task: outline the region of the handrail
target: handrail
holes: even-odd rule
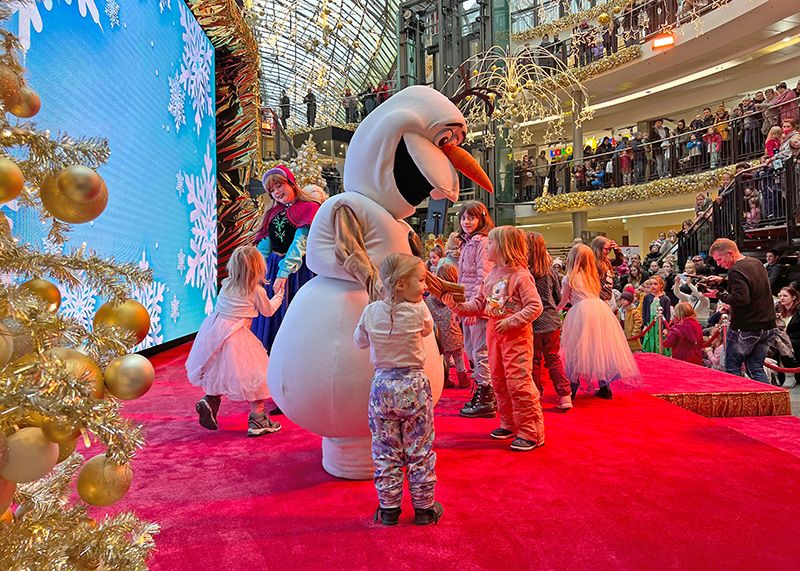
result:
[[[298,155],[298,152],[294,144],[292,139],[284,129],[277,114],[272,107],[266,107],[267,112],[271,114],[277,132],[279,136],[277,153],[280,158],[282,154],[280,151],[280,136],[282,135],[284,139],[288,142],[290,152],[289,153],[290,158]]]

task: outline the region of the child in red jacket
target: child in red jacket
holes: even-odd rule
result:
[[[686,302],[679,302],[673,310],[673,319],[663,345],[672,349],[673,358],[703,366],[703,333],[702,328],[691,305]]]

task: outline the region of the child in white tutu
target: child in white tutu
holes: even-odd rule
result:
[[[283,300],[282,291],[270,299],[259,282],[267,272],[263,255],[254,246],[241,246],[233,252],[227,265],[228,275],[223,281],[214,312],[205,319],[198,332],[186,362],[188,378],[191,384],[203,388],[206,395],[196,404],[200,425],[210,430],[217,430],[217,414],[223,394],[232,400],[246,400],[250,402],[250,411],[247,436],[254,437],[281,430],[281,425],[271,420],[265,412],[265,400],[270,396],[266,383],[268,363],[268,355],[263,345],[250,329],[252,319],[258,315],[271,316],[280,306]]]
[[[571,383],[573,400],[580,385],[587,392],[596,392],[597,396],[608,399],[612,398],[611,383],[619,381],[627,385],[641,386],[641,377],[637,366],[620,325],[607,303],[600,299],[601,287],[594,255],[590,247],[578,243],[570,251],[567,261],[567,275],[563,278],[560,308],[573,304],[564,321],[561,338],[561,357],[565,367],[565,372]]]

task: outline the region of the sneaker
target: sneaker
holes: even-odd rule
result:
[[[269,433],[273,433],[281,430],[281,426],[280,423],[273,421],[266,415],[262,415],[258,417],[249,416],[248,423],[248,429],[247,433],[248,437],[257,437]]]
[[[384,525],[397,525],[401,511],[401,508],[383,508],[379,506],[376,511],[374,517],[374,522],[379,522]]]
[[[219,397],[210,397],[206,396],[197,403],[195,408],[199,416],[198,420],[201,426],[209,430],[218,430],[217,413],[220,405],[220,401]]]
[[[415,508],[415,512],[414,525],[429,525],[433,523],[437,523],[442,516],[443,512],[443,506],[438,502],[434,502],[433,506],[429,508]]]
[[[539,446],[533,441],[520,437],[516,437],[511,444],[510,449],[514,451],[530,451],[534,449]]]
[[[515,434],[511,431],[501,427],[494,430],[490,433],[490,436],[495,439],[502,440],[510,438]]]
[[[565,410],[573,408],[572,400],[570,395],[558,395],[558,403],[557,408]]]

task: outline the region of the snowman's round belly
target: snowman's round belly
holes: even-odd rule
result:
[[[367,412],[371,381],[374,370],[369,359],[369,351],[356,348],[353,341],[353,334],[368,299],[363,287],[356,283],[318,275],[303,286],[293,299],[272,347],[268,375],[268,383],[272,397],[287,416],[295,423],[319,435],[332,437],[369,435]],[[433,334],[423,339],[427,355],[425,371],[430,380],[435,402],[440,397],[444,380],[442,362]]]

